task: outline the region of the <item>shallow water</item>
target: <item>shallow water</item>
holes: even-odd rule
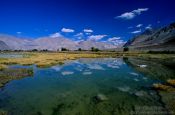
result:
[[[23,66],[15,65],[10,68],[22,68],[26,67],[34,69],[34,77],[28,77],[18,80],[14,80],[10,82],[0,89],[0,106],[1,110],[6,111],[11,115],[78,115],[116,115],[120,114],[126,115],[131,114],[136,111],[138,107],[151,107],[149,106],[159,107],[164,110],[165,106],[165,103],[161,102],[160,97],[155,90],[151,89],[153,83],[165,82],[163,81],[165,80],[158,77],[157,78],[148,72],[151,65],[144,62],[139,61],[140,64],[148,65],[143,68],[140,67],[139,70],[127,59],[117,58],[105,58],[101,59],[81,59],[73,61],[68,62],[63,65],[59,65],[48,68],[38,68],[34,66]],[[174,71],[166,68],[163,73],[166,71],[167,75],[173,76]],[[101,99],[98,95],[102,95],[105,99]],[[139,64],[135,66],[139,66]]]
[[[19,54],[9,53],[0,53],[0,58],[21,58],[25,56],[23,54]]]

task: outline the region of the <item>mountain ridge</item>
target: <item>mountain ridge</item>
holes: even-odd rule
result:
[[[113,48],[117,48],[118,46],[106,43],[100,42],[96,42],[88,40],[84,41],[79,41],[81,42],[74,41],[70,39],[61,36],[59,37],[42,37],[35,39],[24,39],[13,36],[2,34],[0,34],[0,41],[4,42],[8,47],[9,48],[5,47],[1,48],[0,50],[10,50],[8,49],[15,50],[31,50],[35,49],[42,50],[51,50],[56,51],[61,49],[62,48],[66,48],[70,50],[78,50],[80,48],[84,50],[90,50],[92,46],[93,47],[98,48],[101,50],[109,49]]]
[[[172,23],[167,26],[163,27],[159,29],[147,30],[141,34],[133,38],[128,40],[127,43],[122,47],[127,47],[132,50],[153,50],[158,51],[167,50],[174,51],[175,49],[175,23]]]

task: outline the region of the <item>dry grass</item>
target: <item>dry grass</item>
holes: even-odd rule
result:
[[[7,67],[7,65],[1,64],[0,65],[0,70],[6,69]]]
[[[173,85],[175,86],[175,79],[168,79],[167,82],[168,84]]]
[[[175,92],[175,88],[171,87],[171,86],[158,83],[159,84],[153,84],[153,88],[155,88],[155,89],[169,92]]]
[[[112,57],[134,57],[132,56],[139,57],[144,57],[163,58],[167,56],[163,55],[153,54],[148,54],[141,52],[93,52],[58,52],[25,52],[24,54],[25,56],[21,58],[0,58],[0,69],[6,68],[9,65],[13,64],[30,65],[34,64],[38,66],[39,67],[48,67],[53,65],[65,63],[63,62],[67,60],[72,60],[80,58],[95,58]],[[175,55],[168,55],[168,57],[175,57]]]
[[[27,56],[22,58],[11,58],[1,59],[0,62],[0,68],[4,68],[6,65],[17,64],[26,65],[30,65],[34,64],[38,66],[39,67],[46,67],[58,64],[60,64],[64,63],[64,61],[68,60],[72,60],[80,58],[97,58],[110,56],[108,54],[92,53],[27,53],[24,55],[29,55],[31,56]]]

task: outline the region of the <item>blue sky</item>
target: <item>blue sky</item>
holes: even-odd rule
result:
[[[120,42],[125,41],[134,36],[145,30],[145,28],[149,29],[151,28],[158,27],[169,24],[175,20],[175,13],[174,15],[175,8],[173,5],[175,4],[174,0],[0,0],[0,33],[14,35],[16,36],[33,38],[33,39],[44,36],[53,36],[51,37],[59,36],[64,36],[71,39],[76,40],[87,39],[91,39],[99,41],[104,41],[106,40],[111,41],[116,40],[116,42]]]

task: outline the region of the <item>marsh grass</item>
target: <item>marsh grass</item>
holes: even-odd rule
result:
[[[150,54],[143,52],[92,52],[87,51],[83,52],[25,52],[21,54],[25,55],[19,58],[0,58],[0,69],[6,68],[9,65],[17,64],[24,65],[31,65],[35,64],[38,67],[49,67],[58,64],[62,64],[67,60],[73,60],[81,58],[99,58],[116,57],[138,57],[155,58],[161,58],[165,59],[169,57],[171,58],[175,58],[175,55],[173,54]]]
[[[0,71],[6,69],[7,67],[7,65],[1,64],[0,65]]]
[[[0,71],[0,87],[5,86],[3,85],[12,80],[18,79],[22,79],[21,78],[29,76],[33,76],[33,69],[17,68],[19,69],[6,68],[8,69],[4,69]]]
[[[31,53],[27,53],[26,52],[27,56],[20,58],[12,58],[0,59],[0,62],[1,66],[0,66],[2,69],[4,65],[20,64],[23,65],[30,65],[34,64],[38,66],[39,67],[47,67],[58,64],[62,64],[65,62],[63,61],[70,60],[74,60],[80,58],[93,58],[108,57],[112,55],[104,54],[102,54],[98,53],[100,54],[91,53],[87,54],[89,53],[33,53],[29,52]]]
[[[168,78],[167,83],[173,86],[175,86],[175,79],[169,79]]]

